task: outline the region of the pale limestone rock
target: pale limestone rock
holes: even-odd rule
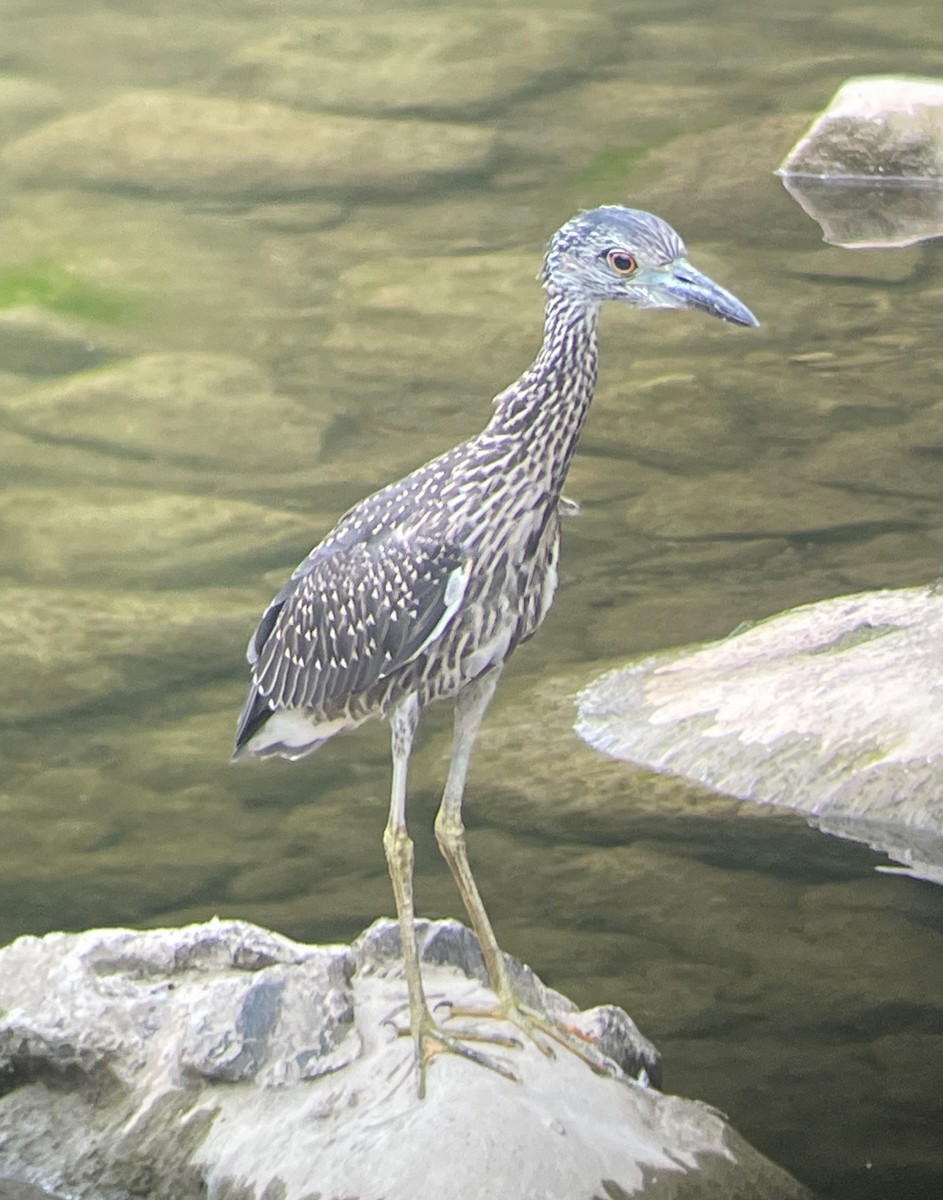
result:
[[[883,76],[848,79],[785,158],[778,171],[788,192],[822,228],[826,242],[851,248],[903,247],[943,234],[943,80]]]
[[[660,654],[605,675],[580,693],[578,732],[596,748],[646,767],[676,774],[734,796],[793,808],[813,816],[821,827],[885,850],[920,876],[943,883],[943,708],[940,704],[943,590],[925,587],[838,597],[790,610],[698,648]]]
[[[429,1069],[427,1100],[417,1099],[412,1044],[384,1023],[391,1016],[401,1020],[404,992],[397,925],[386,920],[375,925],[351,946],[305,946],[241,921],[142,932],[118,929],[22,938],[0,952],[0,1058],[7,1082],[0,1104],[0,1173],[27,1183],[58,1188],[77,1198],[146,1193],[153,1200],[205,1194],[212,1200],[297,1200],[319,1194],[370,1200],[484,1200],[499,1195],[525,1200],[589,1200],[593,1196],[743,1200],[804,1200],[806,1190],[744,1143],[713,1108],[655,1091],[645,1079],[657,1070],[658,1055],[620,1009],[581,1012],[512,959],[507,962],[523,997],[585,1030],[613,1063],[611,1076],[596,1075],[578,1057],[561,1051],[550,1059],[531,1043],[501,1051],[519,1076],[519,1083],[454,1056],[439,1055]],[[431,997],[479,1006],[488,1000],[477,942],[457,922],[418,923],[424,972]]]

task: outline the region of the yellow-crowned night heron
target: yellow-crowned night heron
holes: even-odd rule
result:
[[[384,840],[401,933],[410,1015],[422,1095],[427,1062],[446,1050],[513,1074],[465,1044],[470,1039],[515,1045],[514,1040],[448,1031],[433,1018],[423,992],[413,926],[413,848],[405,822],[407,766],[421,709],[434,700],[455,698],[454,742],[451,763],[435,827],[437,842],[454,876],[479,943],[497,999],[492,1013],[532,1035],[536,1029],[579,1051],[571,1035],[519,1003],[465,854],[461,804],[471,749],[506,658],[538,629],[551,604],[557,584],[561,491],[593,394],[597,370],[597,318],[601,302],[615,299],[643,308],[691,308],[743,326],[758,324],[739,300],[688,264],[681,239],[669,225],[650,213],[613,206],[582,213],[563,226],[552,238],[540,277],[547,292],[544,342],[532,366],[495,400],[495,414],[482,432],[356,505],[305,559],[269,605],[249,645],[252,682],[238,725],[235,757],[279,755],[295,761],[375,715],[391,725],[393,768],[391,804]]]

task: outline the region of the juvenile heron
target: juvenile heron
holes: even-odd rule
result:
[[[545,339],[532,367],[496,398],[494,415],[483,431],[352,507],[295,571],[266,610],[247,649],[253,680],[238,725],[235,757],[278,755],[295,761],[372,717],[385,718],[391,726],[393,767],[390,812],[383,839],[399,921],[421,1096],[428,1062],[439,1052],[453,1052],[512,1076],[507,1068],[466,1044],[473,1040],[515,1045],[514,1039],[446,1029],[432,1016],[424,993],[414,932],[413,847],[406,828],[407,767],[421,709],[436,699],[455,698],[454,749],[434,830],[480,944],[497,1002],[487,1014],[510,1022],[532,1037],[542,1033],[580,1052],[574,1038],[543,1015],[525,1008],[515,992],[467,860],[461,805],[472,746],[506,658],[538,629],[554,598],[559,553],[561,492],[594,391],[597,371],[597,317],[603,301],[622,301],[640,308],[693,308],[738,325],[757,325],[756,317],[733,296],[689,264],[681,238],[666,222],[647,212],[611,206],[582,213],[563,226],[551,240],[540,277],[546,292]]]

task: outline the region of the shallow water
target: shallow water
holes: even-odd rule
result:
[[[665,1088],[716,1104],[753,1143],[826,1197],[932,1197],[942,1193],[943,892],[933,886],[874,872],[880,857],[809,830],[798,818],[739,806],[605,763],[572,735],[569,696],[608,665],[657,648],[714,638],[751,619],[827,595],[934,579],[943,547],[938,319],[943,282],[939,247],[859,254],[828,247],[771,173],[813,113],[851,74],[937,70],[942,38],[933,5],[620,3],[465,6],[256,3],[74,6],[4,2],[0,138],[8,146],[47,123],[137,89],[231,100],[324,105],[283,34],[302,15],[352,14],[348,38],[371,36],[337,76],[340,115],[399,112],[494,131],[491,158],[455,178],[419,179],[408,197],[324,180],[306,189],[241,188],[240,159],[215,189],[194,189],[195,162],[160,187],[150,178],[89,178],[110,159],[99,142],[68,173],[59,161],[5,172],[0,183],[0,319],[0,381],[0,629],[7,666],[0,684],[0,937],[113,923],[152,925],[236,914],[305,939],[346,939],[392,906],[381,846],[389,757],[383,729],[366,729],[303,764],[232,770],[226,760],[246,680],[242,652],[255,618],[283,577],[350,502],[484,424],[491,396],[527,366],[540,333],[540,293],[533,279],[547,235],[579,207],[621,201],[655,209],[679,227],[696,262],[756,310],[763,329],[739,331],[694,315],[609,313],[603,323],[601,388],[567,490],[584,508],[566,527],[562,588],[547,627],[509,666],[472,772],[468,801],[471,853],[504,946],[581,1004],[621,1003],[665,1054]],[[428,713],[411,804],[421,912],[458,915],[458,903],[430,833],[448,747],[448,713]],[[489,13],[524,14],[526,37],[488,33],[480,69],[433,72],[411,87],[391,29],[430,30],[448,12],[475,26]]]

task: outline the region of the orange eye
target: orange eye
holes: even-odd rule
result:
[[[609,266],[617,273],[623,276],[630,276],[636,273],[638,266],[636,258],[625,250],[612,249],[606,255],[606,260]]]

